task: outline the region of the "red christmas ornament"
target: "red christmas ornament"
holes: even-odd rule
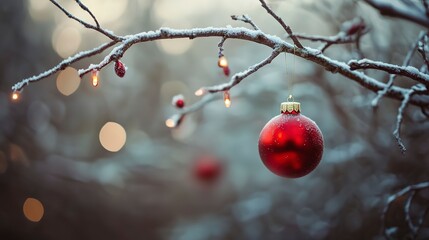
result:
[[[126,72],[126,69],[124,65],[121,61],[117,60],[115,63],[114,69],[116,74],[120,77],[123,78]]]
[[[265,125],[260,134],[258,145],[260,157],[267,168],[272,172],[280,176],[290,178],[298,178],[306,175],[315,169],[321,160],[323,152],[323,137],[321,132],[315,122],[300,113],[300,103],[296,102],[285,102],[281,104],[281,114],[273,118]]]
[[[212,156],[208,155],[206,155],[199,157],[195,162],[193,168],[193,174],[196,179],[203,183],[207,184],[211,184],[218,180],[222,172],[223,168],[221,162]]]

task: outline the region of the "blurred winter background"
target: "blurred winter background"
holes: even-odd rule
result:
[[[373,111],[370,104],[375,94],[351,81],[304,60],[280,57],[231,90],[232,108],[226,109],[221,100],[212,102],[200,111],[187,116],[180,128],[170,131],[164,121],[176,111],[171,105],[171,97],[182,93],[189,104],[199,99],[192,93],[201,86],[213,85],[228,81],[217,66],[218,38],[150,42],[134,46],[121,59],[128,68],[124,79],[117,78],[111,65],[100,72],[100,87],[93,89],[87,76],[80,80],[75,71],[101,60],[102,56],[87,59],[56,75],[26,88],[18,103],[10,103],[10,88],[13,83],[44,71],[70,55],[99,45],[108,39],[69,19],[47,0],[4,0],[0,6],[0,91],[0,239],[329,239],[382,239],[380,217],[388,196],[406,185],[428,180],[429,156],[428,140],[429,126],[418,107],[410,106],[406,112],[401,134],[409,151],[402,156],[392,134],[400,102],[383,98],[377,111]],[[267,33],[284,37],[282,29],[261,7],[257,0],[214,1],[210,0],[90,0],[84,1],[97,17],[101,25],[121,35],[157,29],[162,26],[181,28],[213,26],[248,26],[230,19],[231,14],[249,14],[258,26]],[[361,16],[372,30],[363,38],[362,49],[367,58],[400,64],[422,27],[404,21],[384,18],[363,2],[348,0],[298,1],[270,1],[271,6],[296,32],[321,35],[336,35],[342,22]],[[279,104],[287,98],[287,81],[292,81],[294,98],[302,103],[302,113],[316,121],[325,136],[325,150],[322,162],[314,172],[300,179],[289,180],[275,176],[265,168],[259,158],[257,147],[259,132],[268,120],[279,113]],[[244,41],[227,40],[224,47],[232,73],[243,70],[269,55],[271,49]],[[222,163],[223,171],[216,183],[207,187],[192,176],[195,160],[208,156]],[[330,57],[346,62],[356,56],[354,46],[344,45],[331,47],[326,53]],[[388,225],[399,227],[395,236],[402,237],[407,233],[403,214],[389,214]],[[91,21],[74,2],[62,0],[61,4],[76,15]],[[368,72],[375,78],[386,81],[388,76],[379,72]],[[399,78],[398,84],[407,84],[405,79]],[[315,43],[304,42],[309,46],[318,47]]]

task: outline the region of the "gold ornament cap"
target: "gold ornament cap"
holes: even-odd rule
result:
[[[280,106],[280,109],[281,113],[291,113],[295,111],[295,112],[299,113],[301,110],[300,103],[298,102],[292,101],[294,100],[292,96],[293,95],[289,95],[287,102],[282,102]]]
[[[281,102],[280,109],[281,113],[292,113],[293,111],[298,112],[300,112],[301,111],[300,104],[299,102],[283,102],[282,104]]]

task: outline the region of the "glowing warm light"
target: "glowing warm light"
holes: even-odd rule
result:
[[[77,70],[71,67],[68,67],[62,71],[61,72],[58,76],[56,80],[56,83],[58,91],[62,94],[66,96],[68,96],[74,93],[78,88],[80,84],[80,80],[81,80],[78,74]]]
[[[205,90],[201,88],[199,89],[195,92],[196,97],[197,96],[202,96],[205,92]]]
[[[19,93],[17,92],[13,92],[11,97],[13,101],[15,101],[19,100]]]
[[[99,71],[95,70],[93,70],[92,73],[92,83],[93,87],[97,87],[99,83],[99,80],[98,75]]]
[[[44,214],[44,208],[41,202],[38,200],[34,198],[27,198],[24,203],[23,206],[23,212],[26,218],[30,221],[35,222],[39,222],[42,218]]]
[[[107,122],[102,128],[100,131],[99,135],[99,139],[102,146],[107,150],[111,152],[116,152],[118,151],[125,145],[126,141],[126,132],[124,128],[119,124],[115,122]]]
[[[229,108],[231,105],[231,101],[229,91],[225,91],[224,94],[224,99],[225,107]]]
[[[218,59],[218,66],[222,68],[224,68],[228,67],[228,63],[226,57],[222,56]]]
[[[174,128],[176,126],[175,121],[171,119],[167,119],[165,122],[166,126],[169,128]]]

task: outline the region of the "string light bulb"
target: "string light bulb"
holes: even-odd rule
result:
[[[174,128],[176,125],[174,120],[170,118],[166,120],[165,123],[168,128]]]
[[[224,68],[228,67],[228,62],[225,56],[220,56],[222,57],[219,57],[218,61],[218,65],[220,68]]]
[[[230,107],[232,102],[231,103],[230,95],[229,91],[224,91],[224,103],[226,108],[229,108]]]
[[[99,80],[98,75],[99,71],[97,70],[93,70],[92,73],[92,83],[93,87],[97,87],[99,83]]]
[[[19,92],[15,91],[14,91],[11,96],[12,100],[14,101],[18,101],[20,96]]]
[[[202,88],[198,89],[196,92],[195,90],[195,95],[198,96],[202,96],[205,92],[206,91]]]

